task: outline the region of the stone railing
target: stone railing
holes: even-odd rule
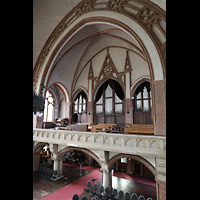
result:
[[[119,153],[123,153],[139,155],[144,156],[153,156],[159,158],[166,158],[166,137],[160,136],[133,135],[122,134],[104,133],[87,132],[58,130],[44,129],[33,129],[33,141],[40,142],[62,145],[77,147],[85,148],[93,150],[101,150],[114,152]]]

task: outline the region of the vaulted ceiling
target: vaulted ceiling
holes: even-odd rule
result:
[[[55,60],[53,65],[47,82],[49,87],[55,83],[62,83],[69,93],[75,88],[75,84],[79,75],[89,61],[106,48],[110,47],[111,48],[122,48],[127,49],[132,51],[138,55],[145,60],[145,56],[141,46],[136,39],[132,37],[126,32],[119,27],[115,26],[112,24],[98,22],[100,23],[90,23],[83,27],[82,29],[78,30],[76,34],[63,46]],[[46,41],[55,28],[68,12],[69,12],[82,0],[54,0],[56,1],[48,0],[44,1],[38,0],[34,0],[33,3],[33,67],[35,66],[38,58]],[[162,10],[165,10],[165,4],[159,0],[155,0],[151,1],[159,5]]]

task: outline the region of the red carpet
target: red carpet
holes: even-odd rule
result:
[[[114,171],[113,176],[120,178],[128,179],[128,180],[137,182],[153,186],[156,186],[156,182],[154,180],[145,178],[144,177],[140,177],[135,175],[131,175],[121,172],[115,172]]]
[[[88,180],[91,180],[95,178],[98,179],[94,182],[99,182],[102,178],[102,174],[103,173],[99,172],[99,168],[94,167],[90,166],[84,166],[81,168],[92,172],[90,173],[68,185],[47,196],[42,199],[43,200],[71,200],[74,194],[76,194],[80,195],[83,191],[84,188],[86,188],[86,184]],[[79,166],[75,164],[70,164],[62,163],[65,165],[72,166],[78,168],[79,168]]]

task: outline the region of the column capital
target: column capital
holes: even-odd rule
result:
[[[107,173],[109,173],[113,170],[111,169],[110,169],[100,168],[100,172]]]

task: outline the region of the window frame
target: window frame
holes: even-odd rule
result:
[[[82,91],[81,92],[80,91],[74,100],[73,103],[73,114],[75,113],[80,114],[87,113],[87,98],[86,94]],[[82,95],[82,102],[80,102],[80,98]],[[77,105],[77,110],[75,110],[75,105]],[[83,106],[85,106],[85,108],[83,111]],[[85,99],[85,104],[83,100],[83,99]],[[75,103],[77,100],[77,104]],[[80,109],[81,111],[79,112]],[[81,109],[80,108],[81,106]]]

